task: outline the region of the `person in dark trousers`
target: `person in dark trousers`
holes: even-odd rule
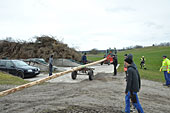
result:
[[[125,75],[125,79],[127,79],[127,68],[125,64],[125,61],[124,63],[124,69]],[[124,61],[126,59],[128,55],[126,53],[124,56]]]
[[[145,59],[143,55],[140,60],[141,61],[140,64],[142,70],[144,68],[145,70]]]
[[[83,64],[87,64],[87,60],[86,53],[83,54],[85,55],[83,55],[81,60]]]
[[[118,64],[117,55],[113,55],[113,59],[114,71],[114,76],[118,75],[117,74],[117,68],[116,68]]]
[[[138,69],[135,63],[134,63],[134,61],[133,61],[133,55],[132,54],[129,54],[127,55],[127,58],[131,59],[132,60],[132,64],[131,65],[133,65],[135,67],[138,75],[138,78],[140,79],[140,75],[139,75]],[[132,108],[131,111],[133,111],[134,108],[134,106],[132,106],[133,104],[131,104],[131,106],[130,106]],[[128,73],[127,76],[128,76]],[[141,84],[141,83],[138,83]],[[127,81],[127,80],[126,80]],[[140,81],[139,81],[140,82]]]
[[[130,98],[132,102],[134,107],[137,109],[138,113],[144,113],[142,106],[140,104],[137,93],[139,92],[141,86],[140,77],[139,73],[138,73],[137,69],[132,60],[133,59],[127,58],[123,61],[125,61],[125,64],[128,68],[127,73],[128,71],[127,82],[125,92],[126,96],[125,97],[126,106],[125,107],[125,111],[126,113],[130,113]]]
[[[170,87],[170,61],[165,54],[163,57],[162,65],[160,69],[160,73],[162,70],[164,73],[164,75],[166,83],[164,84],[163,85],[163,86],[167,86]]]
[[[51,55],[49,59],[49,76],[53,75],[52,74],[53,66],[53,55]]]

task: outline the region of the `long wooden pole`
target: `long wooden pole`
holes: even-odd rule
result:
[[[70,73],[74,71],[76,71],[83,68],[93,65],[97,64],[106,60],[106,58],[103,59],[92,63],[90,63],[85,65],[81,65],[77,67],[75,67],[69,70],[63,72],[57,73],[51,76],[43,78],[39,80],[35,81],[22,85],[18,86],[14,88],[13,88],[0,92],[0,97],[3,96],[5,96],[9,94],[13,93],[17,91],[19,91],[32,86],[39,84],[44,82],[58,77],[64,75],[68,73]]]

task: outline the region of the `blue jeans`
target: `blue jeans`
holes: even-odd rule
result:
[[[129,91],[128,93],[125,97],[126,107],[125,106],[125,111],[126,113],[130,113],[130,98],[132,100],[133,106],[137,109],[138,113],[144,113],[142,106],[140,104],[137,93],[133,92],[133,95],[129,94],[131,93]]]
[[[170,85],[170,73],[169,75],[167,71],[164,71],[164,78],[165,76],[166,85]]]
[[[53,75],[52,74],[52,71],[53,67],[50,63],[49,66],[49,76]]]

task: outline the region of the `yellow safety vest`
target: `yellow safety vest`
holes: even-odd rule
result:
[[[168,60],[168,72],[170,72],[170,60]]]
[[[146,61],[146,58],[141,58],[140,61]]]
[[[168,71],[169,73],[170,69],[170,60],[167,58],[163,60],[162,63],[162,67],[160,69],[163,71]]]

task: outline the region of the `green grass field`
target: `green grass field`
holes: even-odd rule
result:
[[[96,61],[100,60],[104,58],[104,53],[100,53],[96,55],[90,55],[92,54],[88,55],[87,56],[87,60],[92,61]]]
[[[123,72],[124,55],[125,54],[129,54],[129,53],[133,54],[133,59],[138,68],[140,74],[143,79],[154,80],[152,81],[165,82],[163,72],[159,72],[159,70],[162,64],[162,57],[163,55],[167,55],[170,60],[170,47],[147,47],[145,48],[135,49],[124,51],[118,52],[118,62],[120,65],[119,69],[118,70],[119,72]],[[140,69],[140,58],[143,56],[145,56],[146,60],[146,66],[147,70],[144,70]],[[102,59],[104,54],[99,54],[97,57],[93,56],[94,57],[90,56],[90,57],[87,56],[88,59],[91,60],[95,61],[101,59]]]
[[[18,77],[11,75],[8,74],[3,72],[0,72],[0,85],[19,85],[24,84],[29,82],[27,81],[26,81]]]

